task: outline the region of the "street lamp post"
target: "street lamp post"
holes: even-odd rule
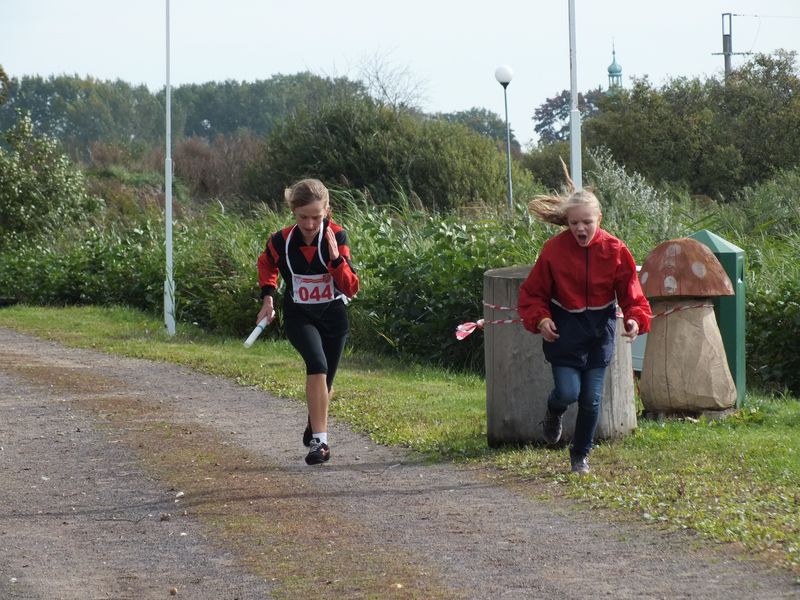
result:
[[[165,117],[166,123],[165,177],[165,251],[166,257],[164,291],[164,320],[167,333],[171,336],[175,336],[175,288],[173,278],[172,201],[172,170],[171,147],[171,96],[170,73],[170,15],[169,0],[166,0],[166,84],[165,93],[166,113]]]
[[[507,192],[509,212],[513,214],[513,200],[512,187],[511,164],[510,130],[508,116],[507,88],[513,77],[513,71],[509,66],[504,65],[497,68],[495,72],[495,78],[501,85],[504,91],[504,95],[507,147]]]

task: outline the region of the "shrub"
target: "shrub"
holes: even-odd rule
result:
[[[353,347],[461,369],[483,371],[483,334],[479,332],[459,343],[454,336],[455,325],[482,317],[483,274],[489,268],[531,264],[543,242],[558,229],[532,220],[519,205],[512,219],[504,208],[472,207],[462,215],[439,216],[411,206],[409,198],[399,194],[389,206],[375,206],[364,193],[334,189],[331,196],[335,219],[349,231],[355,265],[364,285],[349,309]],[[0,248],[0,297],[15,298],[33,304],[125,304],[158,314],[162,310],[164,270],[163,219],[145,217],[63,230],[48,238],[26,238],[13,247]],[[196,322],[207,330],[241,337],[250,331],[259,306],[256,261],[270,233],[292,222],[286,210],[276,212],[263,207],[251,216],[231,215],[219,204],[177,220],[174,230],[174,257],[178,320]],[[794,345],[800,333],[800,298],[797,287],[800,274],[800,235],[747,237],[741,243],[747,253],[747,364],[751,383],[800,391],[800,367]],[[635,256],[643,256],[652,246],[632,248]],[[734,231],[721,234],[740,244]],[[269,330],[271,336],[280,334],[280,323]],[[632,218],[642,218],[632,206]]]
[[[29,115],[20,115],[16,126],[5,134],[9,150],[0,147],[0,246],[18,243],[26,237],[48,234],[80,221],[90,214],[96,213],[100,207],[100,200],[87,194],[83,175],[58,148],[57,143],[48,137],[36,137],[33,132],[33,125]]]
[[[280,227],[280,217],[274,213],[264,211],[255,219],[248,220],[225,212],[221,205],[215,205],[204,213],[184,223],[176,230],[175,247],[175,272],[177,307],[177,315],[180,320],[195,322],[208,330],[235,335],[251,330],[259,308],[256,257],[262,252],[269,233]]]
[[[772,389],[788,388],[796,393],[800,391],[800,359],[796,350],[798,337],[800,333],[800,253],[800,234],[794,233],[776,237],[767,233],[745,238],[746,278],[746,348],[749,383]]]
[[[781,390],[787,387],[795,396],[800,394],[800,355],[797,351],[797,341],[800,334],[800,292],[796,280],[792,282],[786,281],[778,288],[756,289],[749,291],[747,307],[747,339],[746,344],[748,371],[754,383],[770,388]],[[794,260],[800,259],[800,253],[797,253]]]
[[[741,235],[781,235],[792,234],[800,229],[800,203],[797,198],[800,193],[800,168],[778,171],[769,179],[755,185],[746,187],[734,195],[735,199],[721,215],[728,227]]]
[[[608,149],[601,148],[589,152],[593,165],[586,178],[589,184],[593,186],[601,202],[603,217],[603,227],[622,239],[632,248],[643,248],[647,251],[637,259],[642,260],[651,249],[661,242],[679,235],[680,228],[673,218],[673,203],[666,193],[653,187],[638,173],[628,173],[624,167],[615,162]]]
[[[401,208],[348,206],[338,194],[337,200],[343,207],[343,218],[351,235],[353,253],[364,287],[351,306],[352,338],[360,347],[462,369],[483,370],[483,336],[479,333],[459,342],[454,335],[456,324],[482,317],[483,274],[487,269],[515,264],[530,264],[548,232],[526,216],[509,218],[504,208],[463,219],[455,215],[442,217],[409,207],[407,199],[400,197],[393,203]]]
[[[264,198],[275,206],[280,204],[284,188],[303,177],[314,175],[327,183],[367,191],[378,203],[394,201],[398,189],[418,199],[423,207],[443,211],[478,202],[493,206],[501,204],[506,196],[506,161],[492,141],[460,125],[425,119],[406,111],[395,111],[366,98],[351,98],[325,105],[316,112],[301,111],[278,126],[267,139],[263,156],[250,167],[248,191],[254,196]],[[517,178],[531,178],[528,174],[517,170]]]
[[[221,134],[216,136],[210,144],[205,138],[193,137],[181,140],[175,144],[173,155],[175,166],[175,173],[188,186],[192,198],[197,199],[225,198],[230,199],[237,198],[242,194],[241,185],[245,166],[257,157],[260,145],[252,134],[245,132],[226,136]]]

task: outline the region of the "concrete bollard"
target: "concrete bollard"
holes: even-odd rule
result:
[[[545,360],[542,348],[542,338],[524,329],[521,323],[488,325],[484,328],[487,406],[487,424],[488,444],[493,447],[505,444],[523,444],[543,441],[540,424],[545,415],[547,398],[553,387],[551,366]],[[615,352],[606,374],[601,412],[595,439],[609,439],[623,436],[635,429],[637,424],[634,391],[631,345],[621,334],[624,329],[621,319],[617,319]],[[484,301],[490,305],[516,308],[519,289],[533,266],[522,266],[488,270],[484,275]],[[563,439],[571,440],[577,413],[577,405],[572,405],[565,415]],[[519,318],[515,311],[503,311],[484,306],[485,321]]]

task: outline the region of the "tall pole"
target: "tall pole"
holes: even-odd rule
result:
[[[168,335],[175,336],[175,288],[173,278],[173,253],[172,226],[173,222],[172,209],[172,170],[171,147],[171,97],[170,74],[170,7],[169,0],[166,0],[166,141],[165,164],[165,241],[166,261],[164,291],[164,320]]]
[[[732,70],[732,63],[731,58],[733,53],[732,46],[732,13],[722,13],[722,39],[724,62],[724,74],[726,81],[729,77]],[[726,31],[726,20],[727,22],[727,34]]]
[[[497,68],[495,72],[495,78],[502,85],[504,92],[505,118],[506,125],[507,159],[507,194],[509,214],[513,215],[513,195],[512,190],[511,159],[510,132],[508,113],[507,88],[513,77],[513,71],[508,65],[504,65]]]
[[[510,131],[508,115],[507,89],[508,83],[503,84],[504,94],[505,114],[507,141],[507,194],[509,213],[513,213],[513,199],[512,186],[511,163]]]
[[[582,189],[581,133],[580,114],[578,107],[577,74],[577,58],[575,24],[575,0],[569,0],[569,33],[570,55],[570,82],[571,100],[570,123],[570,163],[571,177],[575,185],[576,190]]]
[[[757,15],[744,15],[732,13],[722,13],[722,53],[711,53],[714,55],[723,55],[724,59],[724,73],[725,81],[727,82],[732,73],[732,55],[747,55],[751,53],[747,52],[734,52],[732,40],[732,16],[759,16]]]

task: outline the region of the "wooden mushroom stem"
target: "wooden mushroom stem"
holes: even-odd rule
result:
[[[721,336],[712,307],[706,306],[682,309],[683,307],[703,304],[704,298],[679,298],[675,299],[658,299],[651,302],[654,315],[668,313],[653,319],[648,337],[639,389],[643,405],[648,412],[699,412],[707,410],[723,410],[734,406],[736,401],[736,390],[728,365]]]

